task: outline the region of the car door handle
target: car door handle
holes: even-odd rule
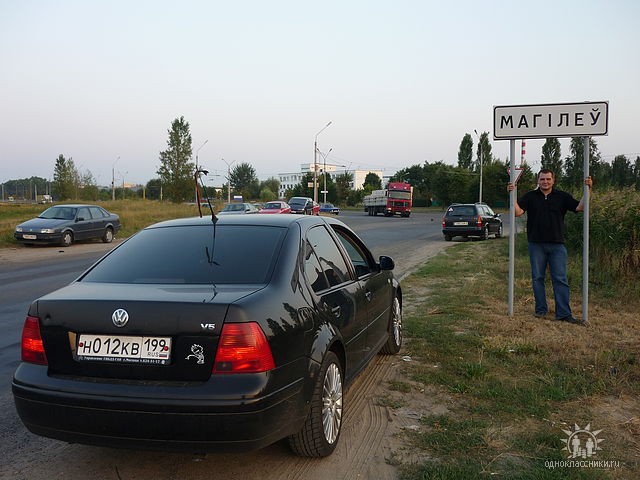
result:
[[[341,314],[341,308],[340,306],[336,306],[332,308],[331,311],[334,316],[338,318]]]
[[[365,296],[369,302],[370,301],[371,301],[372,296],[372,292],[370,291],[366,291]]]

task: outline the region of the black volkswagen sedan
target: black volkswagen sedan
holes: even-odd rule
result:
[[[402,339],[402,290],[392,273],[394,262],[384,255],[376,259],[355,233],[334,217],[286,215],[245,215],[174,220],[150,226],[122,243],[69,285],[31,303],[22,333],[22,359],[11,384],[18,414],[28,429],[37,434],[69,442],[126,448],[189,451],[194,452],[257,449],[286,438],[296,455],[324,457],[335,449],[342,430],[345,388],[378,352],[392,355],[400,350]]]
[[[69,247],[76,240],[100,239],[109,244],[120,229],[120,220],[118,215],[107,211],[103,208],[96,205],[61,204],[48,208],[37,217],[20,224],[15,228],[14,237],[18,242],[26,244],[55,244]]]

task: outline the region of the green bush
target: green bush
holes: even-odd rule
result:
[[[630,293],[639,293],[640,265],[640,192],[631,189],[607,191],[601,194],[593,194],[590,203],[589,234],[590,277],[593,281],[610,284]],[[567,214],[567,247],[574,255],[581,251],[583,243],[583,216]]]

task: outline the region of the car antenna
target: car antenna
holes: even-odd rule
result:
[[[200,185],[201,185],[204,194],[210,211],[212,216],[212,221],[214,224],[218,220],[211,205],[209,197],[206,191],[206,188],[202,180],[201,175],[208,175],[208,170],[198,169],[195,172],[194,176],[196,187],[196,199],[198,207],[200,218],[202,218],[201,202]],[[199,186],[198,180],[200,180],[200,184]]]

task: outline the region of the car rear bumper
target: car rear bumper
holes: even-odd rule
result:
[[[442,232],[444,235],[455,236],[481,236],[483,233],[484,227],[470,226],[464,226],[460,227],[449,227],[443,228]]]
[[[159,387],[158,382],[149,382],[145,385],[141,382],[93,381],[48,377],[46,366],[21,364],[15,374],[12,387],[16,409],[25,426],[33,433],[68,442],[122,448],[193,452],[251,450],[264,447],[297,431],[301,426],[306,414],[302,378],[285,385],[269,394],[265,394],[269,374],[229,375],[206,382],[187,382]],[[218,380],[228,388],[235,385],[246,393],[253,391],[253,395],[220,395]],[[42,380],[38,385],[31,383],[35,379]]]

